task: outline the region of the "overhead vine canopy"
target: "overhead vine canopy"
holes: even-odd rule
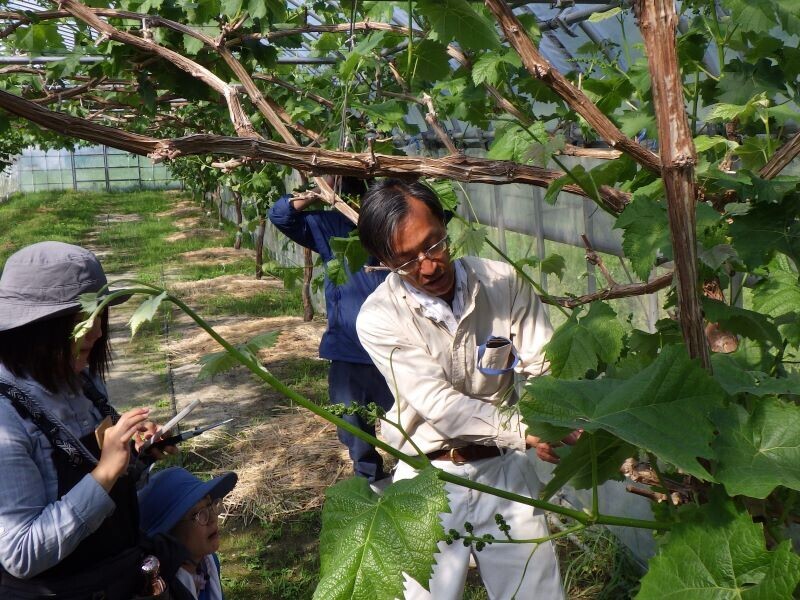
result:
[[[576,193],[617,218],[626,259],[642,283],[615,283],[587,241],[588,256],[606,276],[609,287],[592,295],[557,299],[568,309],[592,303],[589,313],[573,312],[548,348],[554,376],[535,383],[522,409],[529,425],[550,425],[543,435],[569,427],[585,428],[587,440],[560,469],[555,480],[596,488],[598,479],[614,476],[621,453],[636,452],[666,466],[669,477],[652,480],[658,492],[694,493],[702,508],[667,515],[653,529],[673,529],[665,551],[642,587],[643,598],[692,587],[677,565],[704,551],[702,528],[717,523],[713,534],[735,563],[706,580],[702,590],[740,592],[760,585],[762,597],[789,597],[800,579],[800,560],[782,540],[785,525],[796,519],[800,416],[794,395],[800,336],[797,328],[800,179],[787,169],[800,152],[797,130],[800,22],[794,0],[620,0],[605,4],[448,0],[379,1],[213,0],[190,3],[171,0],[14,2],[0,10],[2,151],[10,155],[31,142],[47,147],[86,139],[170,162],[193,182],[224,172],[239,173],[249,194],[264,194],[277,179],[275,164],[294,168],[317,181],[324,199],[355,221],[357,215],[318,175],[421,177],[492,184],[521,183],[548,189],[547,200],[555,201],[561,191]],[[662,323],[657,333],[624,332],[607,300],[649,292],[674,285],[668,301],[678,323]],[[726,303],[723,291],[735,274],[752,275],[752,304],[744,308]],[[746,509],[767,523],[771,549],[766,548]],[[571,154],[603,161],[589,171],[568,161]],[[670,261],[675,270],[649,281],[656,261]],[[722,497],[721,491],[752,496],[746,505]],[[579,523],[614,523],[614,519],[573,515]],[[695,485],[671,485],[690,472]],[[446,184],[438,189],[449,202],[454,196]]]

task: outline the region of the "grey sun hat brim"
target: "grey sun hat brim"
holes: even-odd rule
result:
[[[42,242],[25,247],[8,258],[0,276],[0,331],[5,331],[72,313],[76,313],[82,308],[78,299],[81,294],[98,292],[107,285],[107,280],[99,261],[93,253],[80,247],[60,242]],[[129,293],[114,299],[110,304],[115,305],[130,299]],[[104,290],[104,295],[125,290]]]

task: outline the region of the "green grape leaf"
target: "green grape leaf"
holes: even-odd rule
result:
[[[589,369],[595,369],[600,361],[610,364],[616,361],[622,349],[622,341],[624,330],[613,309],[605,303],[597,302],[591,304],[589,311],[582,319],[576,310],[569,319],[556,330],[545,348],[545,355],[550,364],[552,374],[556,377],[567,379],[583,377]]]
[[[436,193],[442,204],[445,209],[450,211],[455,212],[459,202],[458,197],[454,188],[452,180],[435,180],[426,182]]]
[[[730,306],[723,302],[708,298],[702,298],[702,305],[705,317],[710,322],[719,324],[722,329],[748,338],[756,341],[769,342],[775,346],[781,346],[782,340],[777,328],[766,316],[757,312],[734,306]]]
[[[544,198],[544,201],[553,206],[556,202],[559,195],[565,186],[575,182],[568,175],[564,175],[554,180],[553,180],[547,188]]]
[[[499,37],[492,23],[474,10],[466,0],[417,0],[416,9],[428,19],[432,29],[431,38],[447,45],[452,40],[456,40],[462,48],[479,49],[498,49],[500,45]]]
[[[800,309],[800,285],[798,281],[798,275],[791,267],[787,258],[783,256],[778,256],[772,260],[768,266],[769,274],[753,288],[753,308],[760,313],[777,317],[793,312]]]
[[[762,204],[755,204],[747,214],[736,216],[729,228],[733,241],[733,245],[743,262],[748,266],[754,268],[770,262],[776,251],[786,254],[797,262],[800,258],[800,227],[796,220],[796,208],[793,201],[788,200],[780,205]]]
[[[390,100],[382,103],[364,104],[357,102],[353,102],[353,107],[361,110],[369,116],[379,130],[390,130],[398,124],[402,122],[407,113],[405,106],[400,102],[396,100]]]
[[[465,228],[457,239],[453,243],[453,257],[468,256],[479,256],[487,237],[488,229],[483,226],[471,224]]]
[[[414,48],[413,58],[415,62],[412,71],[416,80],[435,81],[447,78],[450,73],[449,57],[445,46],[433,40],[424,40],[417,44]]]
[[[341,482],[326,490],[326,500],[323,510],[320,543],[320,581],[314,596],[314,600],[393,600],[403,595],[404,572],[426,587],[431,574],[438,542],[443,539],[444,533],[438,514],[449,511],[444,485],[437,477],[436,470],[427,467],[414,478],[393,483],[379,496],[371,491],[365,479],[356,477]]]
[[[797,394],[800,390],[800,376],[794,373],[786,377],[779,378],[771,377],[767,373],[746,369],[732,354],[718,354],[711,355],[713,375],[722,388],[730,395],[745,393],[760,397],[778,394]]]
[[[769,106],[769,101],[766,96],[766,93],[761,92],[748,100],[744,105],[739,105],[724,103],[720,103],[710,107],[710,111],[706,118],[707,121],[714,122],[729,122],[738,119],[741,123],[746,123],[751,121],[759,115],[761,111],[766,110]]]
[[[519,409],[529,427],[538,422],[564,427],[582,428],[588,431],[606,430],[624,441],[652,452],[662,459],[701,479],[714,480],[697,461],[697,457],[710,458],[712,453],[709,445],[713,435],[713,427],[708,417],[711,410],[722,404],[726,394],[697,361],[690,360],[683,346],[666,346],[653,363],[627,380],[601,379],[573,381],[560,380],[552,377],[537,377],[529,381]]]
[[[561,282],[566,268],[566,262],[563,256],[556,254],[551,254],[541,261],[540,266],[543,273],[555,275]]]
[[[226,351],[211,353],[200,357],[199,361],[201,368],[197,375],[198,379],[202,380],[210,378],[216,375],[230,370],[240,365],[240,363],[233,355]]]
[[[333,258],[325,263],[325,274],[332,283],[336,286],[342,285],[348,281],[349,277],[348,271],[343,261],[338,258]]]
[[[561,460],[555,468],[552,477],[541,492],[540,497],[546,500],[568,483],[576,489],[591,489],[593,485],[591,460],[592,446],[592,436],[597,456],[597,474],[599,483],[609,480],[619,480],[623,478],[620,467],[627,458],[635,455],[636,450],[633,446],[622,441],[606,431],[600,430],[594,433],[585,432],[573,448],[567,447],[567,452],[559,453]]]
[[[245,348],[254,354],[260,350],[265,348],[274,346],[279,336],[280,332],[278,331],[271,331],[259,335],[251,339],[243,345]]]
[[[187,54],[191,55],[195,55],[203,49],[204,43],[191,35],[183,34],[183,44]]]
[[[81,310],[81,312],[89,315],[93,313],[97,308],[101,300],[99,293],[86,293],[79,295],[78,300]]]
[[[658,554],[650,561],[648,573],[643,578],[637,600],[774,600],[780,598],[791,598],[800,576],[800,557],[793,553],[790,541],[784,541],[771,551],[767,551],[762,526],[753,522],[752,518],[745,510],[737,508],[732,501],[714,498],[713,502],[681,512],[681,521],[672,528]]]
[[[494,160],[511,160],[516,162],[525,163],[531,146],[536,142],[528,131],[518,123],[502,122],[495,128],[495,136],[486,158]],[[538,139],[545,140],[546,134],[543,123],[537,122],[532,126],[533,133]]]
[[[627,111],[618,117],[620,124],[620,128],[627,137],[635,137],[644,129],[647,136],[651,138],[657,137],[657,131],[656,122],[654,116],[642,110],[636,111]]]
[[[716,136],[698,135],[694,140],[695,147],[698,152],[703,152],[713,148],[734,149],[739,145],[738,143],[721,136]]]
[[[331,237],[329,240],[330,247],[335,257],[344,262],[351,273],[359,271],[369,259],[369,255],[362,245],[358,236],[357,230],[353,230],[350,236],[346,237]]]
[[[156,296],[151,296],[139,305],[128,321],[133,337],[145,322],[151,321],[154,317],[163,300],[168,296],[166,291]]]
[[[286,268],[281,268],[280,275],[285,289],[290,290],[294,289],[298,282],[302,280],[304,272],[303,267],[288,267]]]
[[[200,358],[201,368],[197,375],[198,379],[205,379],[230,370],[242,364],[227,350],[208,354]],[[273,346],[276,343],[280,333],[279,331],[271,331],[259,335],[253,338],[246,343],[235,345],[235,348],[241,352],[249,359],[257,363],[259,362],[257,354],[260,349]]]
[[[643,197],[638,197],[626,207],[617,219],[614,228],[623,230],[623,250],[637,276],[643,281],[647,280],[655,264],[658,253],[671,258],[672,252],[666,208],[663,202]]]
[[[712,417],[720,432],[713,444],[718,463],[716,474],[717,480],[723,484],[729,495],[744,495],[755,498],[765,498],[779,485],[800,491],[800,407],[773,397],[763,399],[754,406],[753,414],[749,414],[742,406],[734,404],[726,408],[715,411]]]
[[[492,85],[498,85],[508,77],[508,66],[517,67],[521,66],[521,61],[518,54],[513,50],[504,54],[499,52],[491,52],[483,54],[473,65],[472,74],[473,81],[477,86],[487,82]]]
[[[760,33],[766,33],[776,25],[775,10],[774,3],[770,0],[764,0],[757,2],[752,2],[748,0],[726,0],[725,5],[731,12],[731,20],[736,26],[742,30]]]
[[[242,8],[243,0],[223,0],[221,4],[223,14],[229,17],[233,17],[237,16],[240,12]]]

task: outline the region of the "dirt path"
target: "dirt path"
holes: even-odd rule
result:
[[[162,423],[193,400],[200,399],[202,404],[181,424],[186,428],[234,417],[234,423],[184,444],[183,462],[201,475],[236,469],[240,483],[228,499],[229,512],[246,517],[275,518],[320,506],[325,488],[350,472],[350,462],[343,447],[338,443],[334,427],[306,411],[293,407],[275,392],[256,381],[243,367],[204,380],[198,380],[199,357],[222,349],[187,317],[173,309],[173,318],[151,325],[151,344],[131,342],[127,322],[139,301],[135,300],[112,310],[111,322],[114,363],[108,382],[110,396],[119,409],[145,405],[154,408],[154,416]],[[304,385],[318,384],[327,367],[316,358],[319,340],[326,324],[319,318],[306,324],[299,316],[255,317],[216,315],[207,321],[231,343],[241,343],[268,331],[280,331],[277,344],[259,353],[264,366],[283,381],[297,380],[297,390],[307,395]],[[199,281],[180,281],[180,266],[165,268],[167,286],[191,306],[220,294],[234,294],[240,299],[271,289],[282,289],[281,281],[266,278],[260,281],[248,276],[230,275]],[[215,239],[214,230],[204,225],[201,208],[184,200],[162,216],[172,217],[180,231],[166,238],[165,244],[201,232],[205,239]],[[235,251],[231,248],[211,247],[182,254],[178,263],[188,265],[226,264],[253,254],[252,250]],[[135,277],[135,273],[109,273],[109,279]],[[114,215],[104,215],[99,224],[115,221]],[[315,376],[304,379],[297,373],[308,370]],[[100,256],[114,249],[97,248]]]

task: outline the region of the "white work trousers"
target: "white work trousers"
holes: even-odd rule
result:
[[[536,546],[532,544],[489,544],[479,553],[473,546],[465,547],[460,539],[449,545],[441,541],[429,585],[430,593],[406,574],[405,581],[405,600],[462,600],[471,553],[474,557],[490,600],[563,600],[563,589],[553,545],[549,541]],[[445,532],[454,529],[463,533],[465,521],[473,525],[473,535],[478,537],[488,532],[498,539],[506,539],[495,522],[495,514],[502,514],[511,529],[509,533],[513,539],[528,539],[545,537],[549,534],[545,516],[542,511],[488,494],[452,484],[445,483],[451,511],[440,515]],[[484,484],[529,497],[536,498],[541,486],[530,461],[537,459],[518,451],[509,451],[501,456],[459,465],[446,461],[435,461],[433,465],[450,473]],[[394,475],[394,480],[411,479],[417,472],[401,461]]]

